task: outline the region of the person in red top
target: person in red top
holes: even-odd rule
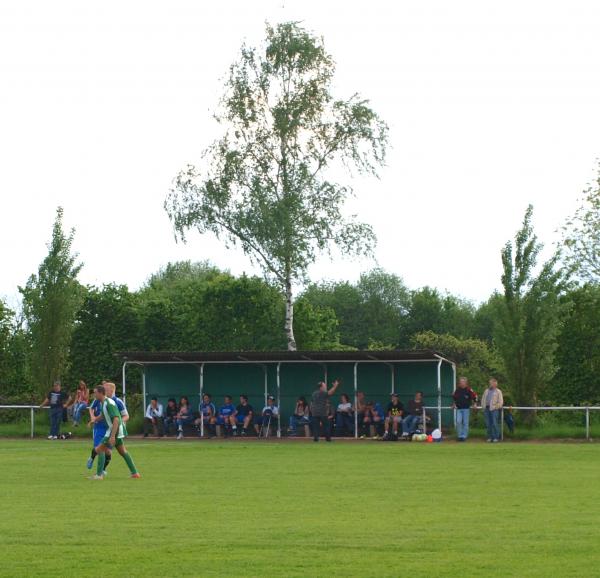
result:
[[[469,386],[467,377],[460,377],[458,386],[453,395],[453,408],[456,409],[456,428],[457,438],[459,442],[463,442],[467,439],[469,430],[470,408],[476,404],[477,400],[477,395]]]
[[[87,409],[89,402],[89,391],[85,382],[80,380],[78,386],[73,403],[73,423],[74,427],[77,427],[81,421],[81,417],[83,410]]]

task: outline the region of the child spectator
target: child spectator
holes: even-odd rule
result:
[[[387,415],[385,419],[385,432],[383,438],[385,440],[390,440],[390,424],[392,427],[392,439],[397,439],[399,425],[402,423],[402,419],[404,412],[403,404],[400,402],[398,394],[394,393],[391,396],[391,401],[387,409]]]

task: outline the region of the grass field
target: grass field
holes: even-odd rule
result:
[[[0,495],[3,499],[0,520],[0,576],[399,576],[422,577],[445,576],[598,576],[600,564],[600,445],[507,443],[492,446],[480,443],[402,444],[337,442],[330,444],[299,441],[286,443],[246,441],[214,442],[132,441],[129,448],[144,478],[129,480],[124,462],[116,455],[108,478],[101,482],[90,481],[85,466],[90,443],[71,440],[62,442],[36,441],[0,441]]]

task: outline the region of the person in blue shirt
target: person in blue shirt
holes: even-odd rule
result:
[[[214,438],[216,435],[216,408],[213,402],[210,394],[205,393],[199,406],[199,411],[200,417],[195,420],[195,424],[199,431],[200,436],[200,428],[203,422],[204,428],[208,429],[209,434],[209,438]]]
[[[232,402],[234,401],[230,395],[226,395],[224,398],[224,405],[220,407],[216,423],[224,427],[224,436],[232,435],[233,430],[233,426],[236,425],[236,409]]]
[[[382,405],[378,402],[369,401],[366,405],[362,422],[362,430],[360,436],[362,440],[370,435],[370,426],[373,425],[375,432],[374,440],[383,436],[384,432],[385,413]]]
[[[90,457],[87,462],[87,469],[91,471],[95,459],[97,455],[95,448],[99,446],[106,434],[108,427],[102,412],[102,403],[95,398],[88,407],[90,416],[90,420],[88,423],[88,427],[93,427],[93,446]],[[111,454],[110,451],[106,454],[106,460],[104,468],[104,474],[111,460]]]

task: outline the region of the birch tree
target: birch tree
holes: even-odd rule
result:
[[[345,99],[337,99],[331,94],[335,65],[320,39],[294,22],[266,27],[266,39],[260,48],[243,46],[238,60],[231,66],[216,118],[223,130],[223,136],[206,150],[199,166],[190,165],[179,173],[165,203],[177,236],[183,240],[189,230],[213,233],[229,246],[237,246],[275,282],[285,296],[285,331],[288,349],[296,350],[293,326],[294,287],[307,282],[307,269],[322,252],[328,253],[335,245],[343,255],[370,255],[377,240],[371,227],[343,214],[344,203],[353,193],[351,185],[338,183],[334,176],[341,174],[341,169],[375,175],[384,162],[387,142],[387,126],[371,108],[368,101],[355,94]]]

